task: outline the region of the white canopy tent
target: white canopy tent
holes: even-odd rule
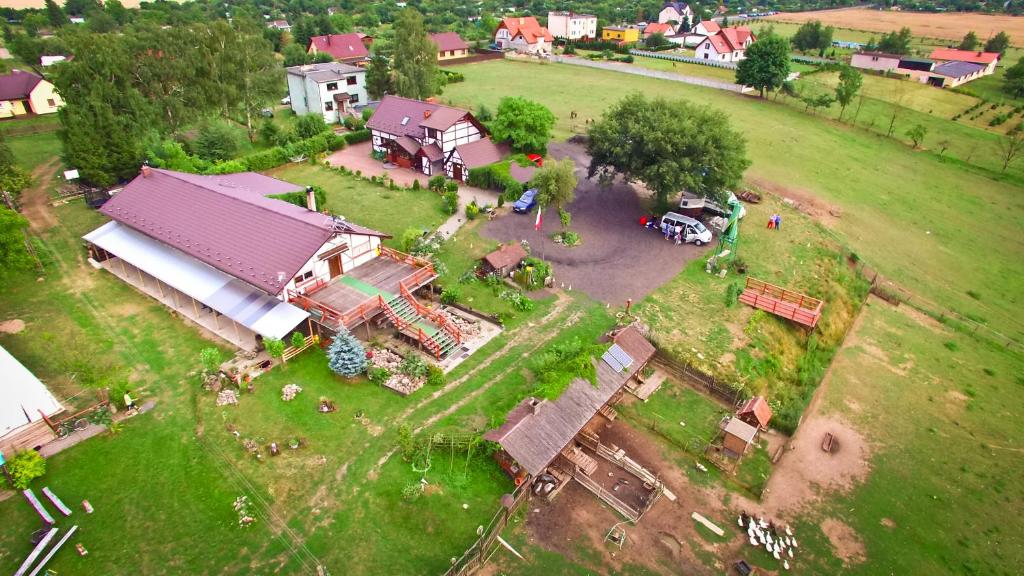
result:
[[[282,339],[309,316],[308,312],[271,296],[251,285],[202,263],[180,251],[115,221],[111,221],[85,236],[85,240],[103,249],[184,294],[266,338]]]
[[[26,425],[43,419],[40,411],[48,417],[64,410],[59,401],[50,393],[46,386],[5,349],[0,346],[0,438]]]

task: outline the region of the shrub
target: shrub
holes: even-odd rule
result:
[[[247,165],[244,160],[239,159],[237,160],[231,160],[217,163],[210,167],[205,173],[210,175],[229,174],[248,171]]]
[[[422,236],[422,229],[411,227],[402,232],[401,241],[402,250],[407,253],[411,253],[418,245]]]
[[[427,364],[417,355],[408,355],[402,362],[399,367],[399,372],[413,378],[421,378],[426,376],[428,369]]]
[[[224,161],[233,157],[238,153],[239,143],[236,134],[226,125],[219,123],[208,123],[200,128],[198,136],[193,144],[196,155],[208,161]]]
[[[345,116],[342,122],[345,127],[349,130],[354,131],[362,130],[365,125],[365,121],[361,117]]]
[[[373,116],[374,112],[372,109],[367,107],[368,108],[364,108],[361,112],[361,116],[364,121],[367,121]]]
[[[281,358],[283,354],[285,346],[282,340],[274,338],[268,338],[263,341],[264,346],[269,355],[273,358]]]
[[[272,195],[268,197],[291,203],[298,206],[307,207],[307,199],[306,192],[292,192],[284,194]],[[319,186],[313,186],[314,197],[318,210],[322,210],[326,205],[326,194],[323,188]]]
[[[503,190],[503,196],[507,202],[515,202],[522,195],[524,186],[517,181],[513,180],[508,182]]]
[[[485,104],[480,104],[477,108],[476,113],[476,117],[479,121],[484,123],[489,122],[493,119],[493,114],[489,108]]]
[[[294,348],[300,348],[305,345],[305,337],[302,333],[298,332],[294,332],[291,337],[291,346]]]
[[[427,385],[439,387],[445,384],[446,377],[442,369],[438,366],[434,364],[429,364],[427,368],[426,383]]]
[[[368,371],[368,378],[373,384],[382,385],[390,378],[391,374],[386,368],[380,367],[371,367]]]
[[[351,132],[339,136],[349,145],[354,144],[370,140],[371,136],[370,130],[364,129]],[[383,152],[382,155],[379,159],[383,159]]]
[[[501,193],[498,197],[497,202],[497,207],[500,208],[504,205],[505,201],[505,195]]]
[[[443,189],[447,192],[458,192],[458,182],[451,180],[446,182]]]
[[[448,305],[455,304],[461,297],[460,289],[456,286],[451,286],[443,289],[440,297],[441,303]]]
[[[288,155],[283,147],[277,146],[267,150],[245,156],[240,159],[245,165],[247,171],[262,171],[282,165],[289,161]]]
[[[576,54],[576,51],[574,46],[570,44],[568,44],[563,48],[563,53],[568,55],[572,55]]]
[[[259,136],[262,141],[268,144],[275,145],[277,142],[281,134],[280,128],[271,119],[265,119],[262,123],[259,129]]]
[[[308,139],[328,131],[328,127],[324,120],[322,115],[318,114],[307,114],[300,117],[295,126],[295,131],[298,136],[303,139]]]
[[[214,347],[209,347],[201,350],[199,355],[201,364],[204,372],[210,373],[218,370],[221,363],[221,357],[220,350]]]
[[[473,200],[467,205],[465,210],[466,216],[468,220],[473,220],[479,215],[480,209],[475,200]]]
[[[446,178],[442,175],[437,175],[431,177],[428,181],[428,186],[430,190],[436,193],[440,194],[444,192],[446,183]]]
[[[414,179],[412,184],[411,187],[412,190],[420,190],[421,188],[418,178]]]
[[[458,209],[458,196],[457,192],[446,192],[442,197],[444,204],[444,209],[447,214],[454,215]]]
[[[564,245],[569,246],[575,246],[580,244],[581,240],[579,234],[575,232],[571,231],[566,231],[562,233],[562,241]]]
[[[34,450],[25,450],[16,453],[14,457],[7,462],[6,466],[11,478],[11,484],[14,489],[21,490],[26,489],[33,480],[44,475],[46,470],[46,461],[39,453]]]
[[[571,214],[567,211],[559,207],[558,211],[561,224],[563,228],[568,228],[571,223]]]

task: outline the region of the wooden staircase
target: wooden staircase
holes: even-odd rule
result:
[[[440,361],[445,358],[460,347],[462,335],[457,328],[441,315],[422,306],[402,284],[401,294],[383,302],[383,310],[389,321],[401,332],[418,341]]]

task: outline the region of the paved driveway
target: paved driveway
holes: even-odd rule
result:
[[[678,274],[689,261],[704,255],[709,247],[698,248],[691,244],[677,246],[658,232],[639,227],[639,218],[647,212],[650,202],[648,197],[641,198],[633,186],[619,182],[604,188],[585,178],[589,157],[582,146],[565,143],[549,145],[549,154],[557,158],[569,156],[575,160],[579,179],[577,198],[569,208],[572,215],[571,229],[580,234],[583,244],[570,248],[555,243],[547,237],[561,228],[557,211],[551,207],[544,213],[542,232],[536,232],[533,227],[536,214],[522,215],[509,212],[486,224],[482,230],[483,235],[504,242],[525,239],[531,244],[533,253],[553,263],[557,286],[563,283],[596,299],[616,305],[623,305],[627,298],[639,300]]]

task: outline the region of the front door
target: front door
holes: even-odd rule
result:
[[[336,255],[328,259],[330,278],[334,278],[342,274],[343,270],[340,255]]]
[[[460,164],[453,164],[453,178],[458,181],[462,181],[462,174],[463,166]]]

